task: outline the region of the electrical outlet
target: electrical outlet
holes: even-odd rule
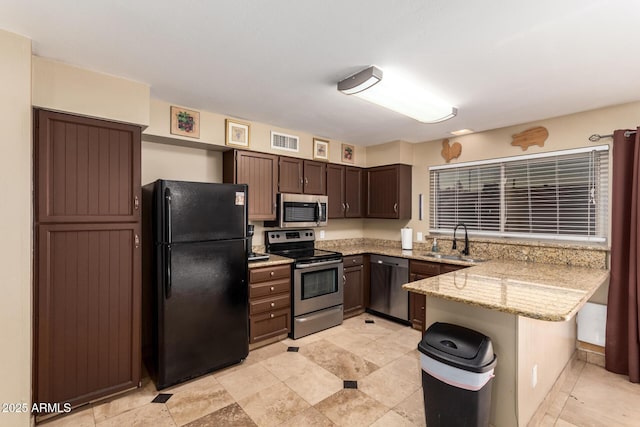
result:
[[[531,382],[532,388],[535,388],[537,384],[538,378],[538,368],[537,364],[535,365],[534,365],[532,369]]]
[[[319,234],[320,238],[320,239],[324,239],[325,237],[325,232],[324,230],[320,230]]]
[[[423,239],[423,233],[421,232],[417,232],[416,237],[417,241],[422,241]]]

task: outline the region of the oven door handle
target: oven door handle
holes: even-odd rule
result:
[[[334,265],[338,265],[343,262],[341,261],[332,260],[328,261],[324,261],[311,263],[300,263],[296,264],[296,268],[306,268],[320,266],[324,266],[333,264]]]

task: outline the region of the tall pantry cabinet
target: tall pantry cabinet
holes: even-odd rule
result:
[[[35,255],[34,260],[34,402],[68,402],[75,406],[122,390],[137,387],[140,381],[141,262],[140,245],[140,153],[141,129],[136,126],[41,110],[34,110]]]

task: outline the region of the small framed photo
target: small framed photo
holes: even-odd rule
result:
[[[313,159],[320,160],[329,161],[329,141],[313,138]]]
[[[342,162],[347,163],[354,163],[355,148],[353,145],[347,144],[342,144],[341,149],[342,147],[342,155],[341,153]]]
[[[171,125],[170,132],[173,134],[196,138],[200,138],[200,116],[199,112],[175,106],[171,106],[170,110],[171,112]]]
[[[226,119],[226,145],[249,147],[250,135],[250,124],[228,119]]]

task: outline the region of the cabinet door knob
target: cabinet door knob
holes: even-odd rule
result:
[[[275,302],[271,302],[270,306],[271,304],[271,307],[275,307]]]
[[[274,314],[272,312],[270,315],[271,318],[274,318]]]
[[[356,259],[352,259],[352,263],[355,264],[357,263],[357,260]]]
[[[270,290],[272,293],[275,289],[275,287],[273,286],[272,287],[271,285]]]
[[[274,271],[271,271],[270,274],[271,277],[273,277],[275,273]]]
[[[348,212],[350,208],[350,207],[349,203],[346,203],[346,211]]]
[[[346,211],[346,204],[344,203],[342,203],[342,210],[345,211]]]

